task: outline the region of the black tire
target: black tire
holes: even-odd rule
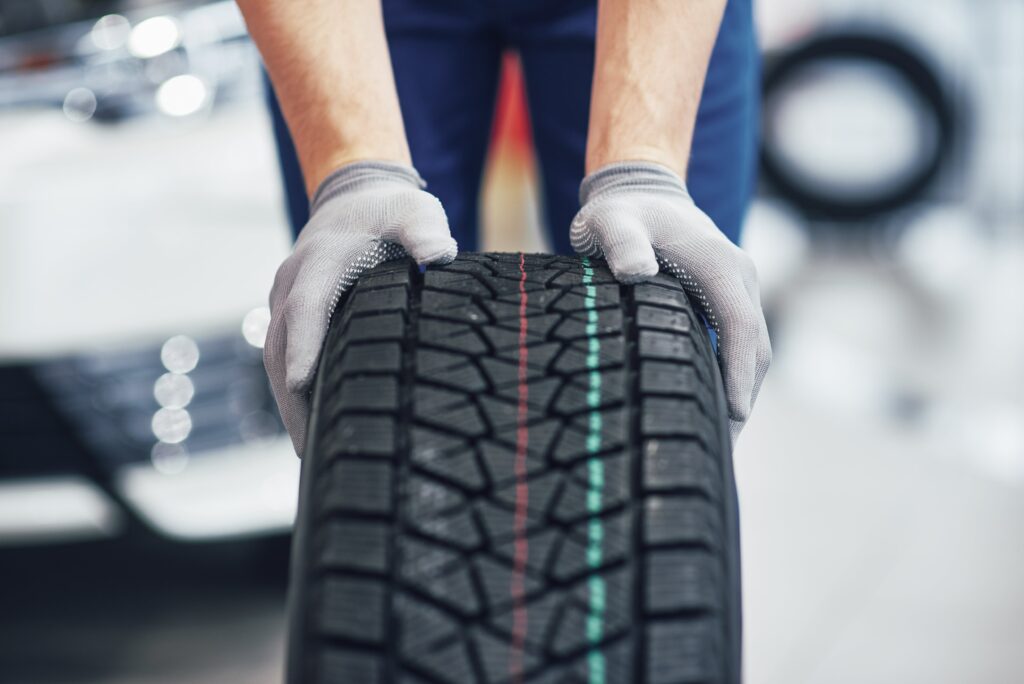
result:
[[[933,132],[926,144],[927,151],[917,164],[884,188],[866,193],[861,188],[851,188],[844,192],[818,185],[813,178],[791,166],[766,127],[762,129],[760,154],[762,174],[767,184],[785,199],[811,217],[847,221],[861,221],[902,208],[920,200],[936,183],[952,159],[959,128],[956,111],[937,68],[906,36],[880,34],[878,30],[866,31],[851,30],[817,35],[767,62],[763,78],[763,103],[764,119],[769,120],[776,101],[789,85],[813,67],[832,62],[872,65],[899,81],[908,97],[917,103]]]
[[[288,679],[289,683],[569,682],[654,684],[740,681],[739,534],[728,430],[718,368],[704,328],[676,279],[664,274],[648,285],[620,286],[603,263],[548,255],[470,254],[423,274],[406,260],[382,265],[360,278],[333,319],[318,372],[292,557]]]

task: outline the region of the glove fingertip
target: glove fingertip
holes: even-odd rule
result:
[[[729,428],[731,443],[735,446],[739,436],[745,426],[745,421],[739,421],[730,419],[729,424]]]
[[[294,427],[289,433],[296,454],[300,459],[303,455],[306,438],[306,429],[304,425],[301,427]]]
[[[456,258],[458,251],[458,246],[456,242],[453,238],[447,238],[446,243],[436,247],[432,251],[428,251],[424,254],[422,248],[413,255],[418,265],[425,265],[434,264],[443,265],[451,263]]]
[[[314,348],[308,341],[300,339],[289,340],[289,344],[286,355],[285,376],[285,382],[287,391],[294,394],[300,394],[308,391],[316,371],[322,336],[316,336],[317,344]]]
[[[310,387],[316,369],[314,363],[305,363],[301,364],[289,364],[286,376],[286,387],[289,392],[294,393],[305,393]]]
[[[632,284],[647,281],[654,277],[660,271],[657,261],[652,253],[648,255],[639,255],[624,259],[613,251],[608,257],[609,265],[616,279],[620,282],[626,284]]]

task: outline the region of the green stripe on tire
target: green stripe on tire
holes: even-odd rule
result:
[[[588,348],[586,362],[589,378],[587,404],[589,409],[588,430],[586,445],[589,456],[587,464],[588,476],[587,509],[591,516],[588,527],[587,564],[593,570],[599,568],[602,561],[603,524],[599,516],[604,484],[604,463],[597,455],[601,451],[602,418],[599,410],[602,378],[599,368],[600,342],[598,335],[598,312],[596,308],[596,288],[593,284],[593,269],[589,260],[585,257],[582,261],[585,292],[584,304],[587,315],[586,331]],[[586,634],[590,647],[587,658],[590,684],[605,684],[606,676],[605,657],[600,645],[604,630],[604,622],[606,582],[599,572],[593,572],[588,581],[589,604],[586,625]]]

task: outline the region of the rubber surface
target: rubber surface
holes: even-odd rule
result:
[[[407,261],[386,263],[360,278],[333,319],[316,382],[292,559],[288,679],[293,683],[630,682],[656,684],[740,681],[739,554],[735,491],[719,371],[704,329],[677,281],[664,273],[651,283],[630,287],[617,284],[603,262],[548,255],[470,254],[423,274]]]

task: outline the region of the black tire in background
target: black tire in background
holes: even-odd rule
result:
[[[933,186],[952,157],[958,132],[956,111],[938,69],[910,39],[880,31],[852,29],[814,35],[790,49],[767,60],[763,78],[763,109],[760,159],[763,177],[769,186],[785,199],[811,217],[847,221],[859,221],[890,212],[918,201]],[[833,63],[842,63],[877,67],[893,76],[902,85],[905,95],[928,117],[930,134],[924,130],[926,152],[913,167],[905,169],[894,182],[886,184],[884,189],[865,192],[857,186],[839,190],[822,186],[810,175],[791,165],[771,134],[769,123],[775,102],[786,93],[786,88],[813,68]]]
[[[659,684],[740,681],[740,599],[737,507],[720,374],[706,332],[676,279],[664,274],[648,285],[618,285],[603,262],[549,255],[463,254],[451,265],[421,272],[407,261],[385,263],[360,278],[334,316],[318,372],[292,557],[288,681],[293,684],[381,683],[554,682]]]

